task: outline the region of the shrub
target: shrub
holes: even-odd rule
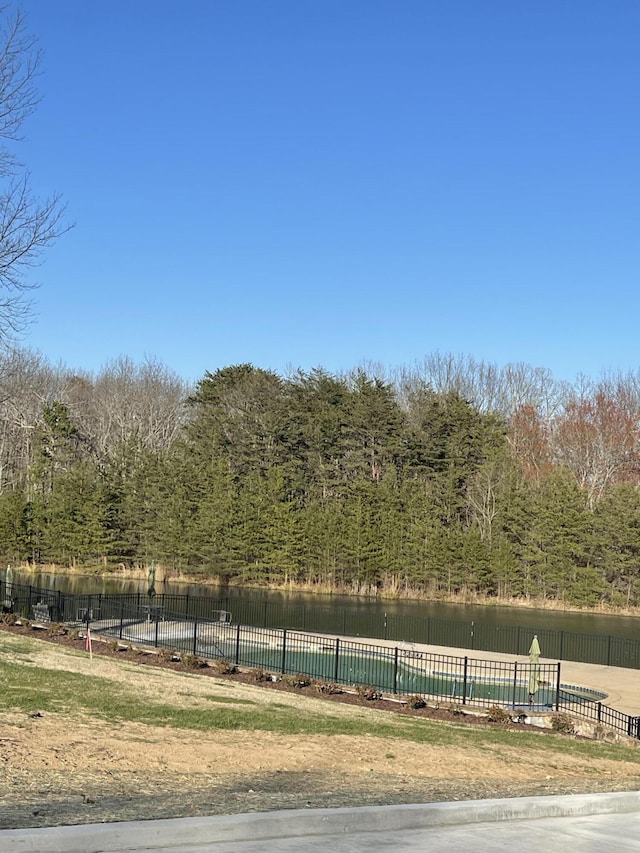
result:
[[[191,654],[183,655],[181,660],[184,667],[188,669],[194,669],[203,668],[207,666],[207,662],[201,658],[196,655]]]
[[[17,621],[17,615],[13,613],[3,613],[1,618],[3,623],[7,625],[15,625]]]
[[[408,697],[406,702],[407,706],[412,709],[419,709],[424,708],[428,705],[425,700],[422,696],[416,695]]]
[[[259,668],[254,668],[248,673],[250,678],[257,682],[271,681],[271,675]]]
[[[569,714],[563,713],[555,714],[551,719],[551,726],[554,731],[566,734],[574,734],[575,732],[574,720]]]
[[[365,686],[361,685],[357,687],[358,695],[363,699],[367,701],[373,701],[382,699],[382,692],[376,688],[369,686]]]
[[[180,660],[180,656],[178,652],[165,648],[160,648],[158,654],[160,660],[166,662],[172,662]]]
[[[227,659],[218,659],[212,662],[211,666],[214,672],[219,675],[229,675],[237,673],[237,666]],[[203,661],[201,665],[207,666],[206,662]]]
[[[490,708],[487,713],[487,719],[491,722],[503,725],[506,725],[512,722],[512,716],[507,710],[500,706],[495,705]]]
[[[341,686],[335,683],[329,682],[317,682],[315,686],[317,691],[326,695],[338,695],[344,693],[344,691]]]
[[[64,625],[59,623],[49,623],[46,628],[46,633],[48,637],[62,636],[66,634],[66,630]]]
[[[311,678],[302,674],[297,674],[295,675],[283,675],[282,679],[283,683],[290,687],[297,689],[301,689],[307,687],[311,684]]]

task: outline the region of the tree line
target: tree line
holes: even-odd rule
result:
[[[29,320],[33,267],[68,226],[60,196],[40,200],[31,193],[29,173],[17,153],[24,125],[37,106],[40,53],[20,11],[0,10],[0,363],[0,553],[11,563],[96,565],[163,563],[167,569],[201,573],[231,582],[316,585],[328,589],[450,595],[471,594],[563,600],[584,604],[638,604],[640,372],[558,383],[547,370],[518,364],[500,367],[470,358],[436,353],[411,366],[391,371],[372,363],[336,376],[320,368],[283,375],[247,364],[229,366],[204,375],[193,387],[156,360],[138,364],[118,358],[95,375],[50,364],[35,352],[10,348]]]
[[[392,370],[369,364],[336,376],[320,368],[283,375],[245,363],[206,373],[193,387],[157,361],[114,360],[95,375],[53,366],[35,352],[15,350],[0,356],[0,551],[7,561],[80,565],[142,565],[154,560],[171,571],[198,573],[232,583],[313,585],[323,589],[432,595],[476,595],[565,601],[581,605],[635,605],[640,600],[640,374],[616,374],[570,384],[555,381],[548,371],[523,365],[495,366],[469,358],[436,353],[409,368]]]

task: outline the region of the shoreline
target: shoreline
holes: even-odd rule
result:
[[[259,590],[264,591],[365,599],[381,601],[431,602],[446,605],[463,606],[467,605],[491,608],[504,608],[587,614],[604,616],[631,617],[640,617],[640,607],[615,607],[603,604],[593,607],[581,607],[557,600],[549,600],[514,598],[507,599],[475,594],[445,594],[429,595],[420,590],[407,591],[403,594],[397,591],[373,589],[366,590],[347,587],[329,587],[324,585],[287,583],[283,584],[259,584],[225,583],[218,578],[197,573],[171,572],[159,565],[156,587],[168,583],[179,583],[205,587]],[[149,568],[126,567],[122,564],[114,568],[94,567],[71,567],[48,564],[36,567],[27,564],[12,567],[22,574],[38,575],[42,574],[130,581],[147,581],[149,574]]]

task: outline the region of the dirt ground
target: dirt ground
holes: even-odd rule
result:
[[[0,828],[237,813],[283,809],[446,801],[497,797],[632,790],[640,786],[640,765],[631,760],[590,759],[546,749],[519,751],[516,747],[485,743],[477,747],[406,743],[392,738],[292,735],[238,730],[200,732],[170,729],[134,723],[114,724],[89,718],[42,712],[35,708],[29,713],[0,713]],[[309,709],[309,703],[323,702],[322,713],[378,719],[378,714],[400,713],[439,718],[443,725],[489,725],[485,717],[460,715],[442,707],[413,711],[388,700],[368,702],[353,693],[324,697],[310,687],[302,691],[280,684],[258,685],[246,674],[216,676],[208,669],[189,674],[186,683],[184,665],[159,660],[158,655],[116,651],[107,644],[94,642],[94,656],[64,654],[51,642],[41,642],[29,659],[36,664],[94,675],[126,684],[142,695],[171,704],[210,707],[211,692],[230,701],[256,701]],[[82,647],[82,643],[64,638],[48,638],[59,645]],[[564,736],[540,730],[539,736],[558,740]],[[17,635],[26,629],[2,626]]]

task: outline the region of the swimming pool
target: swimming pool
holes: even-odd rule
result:
[[[530,667],[524,664],[521,676],[512,675],[513,665],[508,665],[509,676],[505,676],[503,667],[489,662],[478,662],[480,667],[468,666],[465,676],[464,659],[449,657],[447,669],[437,668],[442,659],[438,657],[396,654],[395,650],[352,654],[346,649],[336,656],[335,646],[324,649],[314,647],[300,648],[288,647],[283,654],[282,646],[237,644],[217,641],[214,648],[202,643],[198,653],[205,657],[222,657],[274,673],[302,674],[320,680],[347,685],[369,685],[388,693],[449,698],[453,701],[506,704],[515,706],[530,705]],[[605,693],[574,685],[557,684],[555,665],[550,672],[541,668],[532,700],[536,706],[555,706],[558,701],[569,699],[573,702],[597,702],[607,697]],[[554,676],[553,680],[545,679],[550,673]]]
[[[580,686],[560,683],[560,664],[489,660],[432,653],[407,646],[390,647],[278,629],[262,629],[226,623],[190,622],[175,617],[167,620],[116,620],[110,625],[103,623],[98,630],[123,640],[190,653],[209,659],[226,659],[240,666],[259,669],[275,675],[303,675],[316,680],[352,686],[369,686],[388,694],[417,695],[451,701],[457,704],[556,707],[565,700],[574,704],[599,702],[606,698],[605,693]]]

